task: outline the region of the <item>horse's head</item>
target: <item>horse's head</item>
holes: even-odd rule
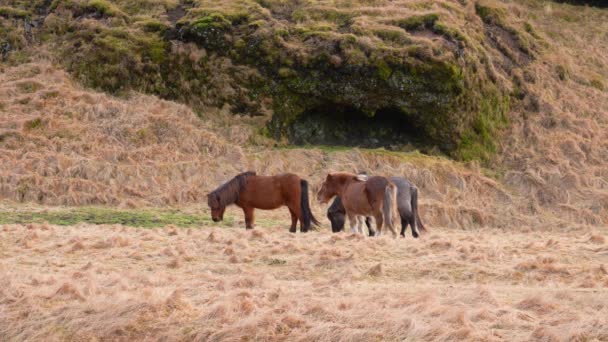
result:
[[[317,200],[321,203],[327,203],[330,199],[338,194],[339,181],[336,177],[331,174],[328,174],[325,181],[323,183],[317,194]]]
[[[332,229],[332,232],[339,232],[343,230],[345,222],[345,213],[335,211],[337,212],[329,212],[328,211],[327,216],[330,221]]]
[[[215,193],[211,193],[207,195],[208,204],[211,210],[211,214],[213,222],[218,222],[222,220],[223,220],[223,216],[226,208],[226,206],[222,205],[220,199],[219,194]]]

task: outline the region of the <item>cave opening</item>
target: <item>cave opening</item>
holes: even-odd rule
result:
[[[554,0],[555,2],[562,3],[566,3],[571,5],[588,6],[603,8],[608,8],[608,2],[605,0]]]
[[[392,107],[382,108],[369,115],[353,106],[329,103],[314,107],[302,113],[288,129],[288,137],[291,143],[298,145],[326,145],[371,148],[383,147],[389,150],[408,150],[417,149],[425,153],[435,146],[424,130],[415,120],[415,116],[409,115],[398,108]]]

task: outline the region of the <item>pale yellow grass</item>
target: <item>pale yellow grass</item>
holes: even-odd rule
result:
[[[250,232],[243,229],[206,227],[191,229],[160,228],[141,229],[118,226],[88,226],[60,227],[44,225],[7,225],[0,228],[0,340],[217,340],[362,341],[385,340],[500,340],[587,341],[608,339],[608,248],[605,239],[607,231],[582,229],[575,232],[516,232],[494,229],[463,231],[437,228],[420,239],[365,238],[344,233],[332,235],[327,231],[293,235],[286,231],[288,220],[279,211],[260,215],[274,223]],[[235,209],[227,215],[241,215]]]
[[[520,106],[515,107],[510,115],[511,125],[503,142],[502,151],[498,154],[499,164],[507,171],[504,181],[529,200],[532,206],[543,206],[564,219],[574,221],[584,217],[589,224],[607,223],[608,215],[608,45],[605,40],[608,29],[608,11],[586,6],[576,6],[539,1],[516,1],[508,4],[508,12],[517,14],[518,19],[531,23],[543,42],[542,55],[531,63],[523,76],[530,90],[538,96],[539,104],[538,112],[528,111]]]
[[[0,110],[0,162],[3,166],[0,170],[0,197],[17,201],[70,205],[99,204],[134,206],[144,204],[162,205],[199,201],[211,178],[207,175],[212,170],[222,170],[232,174],[238,171],[230,165],[239,165],[244,157],[240,147],[227,144],[224,138],[214,134],[188,107],[154,97],[135,94],[127,100],[115,98],[102,94],[84,90],[72,83],[67,74],[43,62],[13,68],[0,75]]]
[[[254,170],[261,174],[296,173],[309,180],[313,193],[329,171],[366,171],[373,174],[398,175],[408,178],[421,189],[422,219],[429,225],[460,227],[497,226],[524,229],[528,227],[570,227],[588,223],[588,215],[570,222],[546,215],[531,199],[521,198],[496,181],[485,176],[475,164],[466,166],[444,159],[417,154],[391,153],[381,151],[349,150],[329,151],[321,149],[274,149],[263,146],[247,146],[247,142],[255,138],[251,123],[246,119],[230,117],[216,111],[203,113],[207,119],[201,121],[188,107],[151,96],[135,94],[125,100],[83,89],[73,83],[65,73],[44,61],[7,69],[0,77],[0,165],[0,198],[15,202],[34,202],[47,205],[105,205],[134,207],[147,206],[187,206],[205,204],[205,194],[241,171]],[[324,216],[325,209],[314,203],[313,208],[318,216]],[[598,215],[590,217],[592,222],[600,221]]]

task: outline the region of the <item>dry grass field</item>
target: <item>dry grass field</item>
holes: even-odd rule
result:
[[[277,212],[262,214],[263,226],[251,231],[238,228],[176,228],[136,229],[131,227],[82,225],[63,227],[40,224],[2,226],[0,246],[0,337],[4,340],[287,340],[326,341],[421,340],[478,340],[603,341],[608,339],[608,246],[606,230],[576,229],[569,231],[511,231],[499,229],[457,230],[437,227],[420,239],[366,238],[345,233],[331,235],[327,226],[320,232],[293,235],[286,232],[284,213]],[[227,215],[241,215],[235,209]],[[243,223],[239,216],[234,225]]]
[[[326,226],[321,232],[292,235],[285,228],[287,212],[262,213],[263,226],[248,232],[241,228],[242,218],[235,219],[235,227],[160,228],[145,229],[113,225],[92,226],[84,224],[66,227],[43,224],[4,225],[0,229],[0,338],[5,341],[40,340],[271,340],[334,341],[419,340],[469,340],[608,341],[608,231],[592,229],[530,231],[520,232],[498,229],[457,230],[437,227],[420,239],[366,238],[345,233],[331,234]],[[241,215],[235,209],[226,215]]]
[[[378,341],[409,340],[608,341],[608,10],[539,0],[329,1],[297,2],[296,28],[330,37],[345,35],[339,22],[347,14],[363,43],[391,50],[406,38],[440,52],[443,41],[423,30],[414,35],[387,25],[382,18],[437,12],[445,25],[458,28],[475,42],[492,42],[485,39],[476,3],[496,11],[497,19],[534,41],[533,58],[512,69],[501,48],[470,45],[466,53],[476,52],[512,98],[507,124],[490,137],[497,150],[483,161],[456,161],[432,149],[429,154],[372,149],[325,146],[291,146],[260,133],[270,116],[239,116],[205,102],[208,96],[243,96],[242,89],[227,81],[226,70],[236,70],[226,58],[209,57],[215,73],[203,86],[196,77],[181,80],[185,89],[208,91],[190,106],[135,91],[118,92],[116,96],[89,88],[88,69],[70,70],[57,54],[49,36],[32,43],[26,39],[20,13],[7,8],[27,4],[19,0],[0,0],[0,34],[11,33],[15,50],[0,65],[0,341],[131,341],[135,340]],[[420,238],[368,238],[347,233],[331,234],[324,207],[314,201],[311,208],[324,225],[311,234],[288,234],[288,211],[256,212],[256,230],[245,231],[242,212],[231,206],[223,223],[211,223],[204,199],[208,192],[245,169],[264,174],[295,172],[308,180],[314,193],[328,171],[346,171],[405,176],[420,189],[420,216],[430,231]],[[64,10],[47,18],[51,33],[61,38],[63,14],[75,25],[144,44],[143,28],[172,22],[166,10],[180,8],[175,0],[62,1],[105,10],[104,16],[76,19]],[[289,22],[282,17],[294,9],[284,0],[210,2],[188,1],[200,11],[217,7],[226,12],[263,4],[271,9],[260,12],[276,32]],[[305,58],[311,52],[277,34],[279,40]],[[205,59],[205,50],[178,44],[174,48],[192,49],[189,59]],[[140,72],[150,60],[127,54]],[[103,75],[98,81],[116,81]],[[122,75],[132,81],[147,80]]]

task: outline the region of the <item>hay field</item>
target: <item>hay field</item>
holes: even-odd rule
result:
[[[531,231],[519,232],[497,229],[456,230],[436,227],[420,239],[366,238],[345,233],[331,234],[328,227],[319,232],[292,235],[286,231],[287,213],[276,212],[260,214],[264,226],[251,231],[235,227],[160,228],[150,229],[103,225],[52,226],[47,224],[7,225],[0,227],[0,339],[4,341],[37,340],[240,340],[363,341],[386,340],[472,340],[608,341],[608,246],[606,230],[580,229],[573,231]],[[235,217],[235,225],[242,223],[239,211],[231,210],[226,215]]]
[[[525,81],[535,101],[515,101],[509,113],[510,125],[496,138],[499,149],[489,164],[463,163],[440,156],[324,146],[286,147],[258,134],[268,117],[238,117],[223,108],[193,108],[136,92],[117,97],[85,88],[50,57],[46,46],[32,47],[31,58],[17,64],[0,64],[0,341],[113,340],[279,340],[350,341],[403,340],[608,341],[608,75],[607,12],[544,1],[487,1],[505,6],[511,22],[538,34],[542,48],[537,59],[512,75]],[[405,176],[419,187],[421,215],[430,232],[419,239],[370,239],[345,233],[332,235],[326,219],[319,232],[288,235],[289,216],[285,209],[257,214],[257,229],[245,232],[241,211],[230,208],[222,225],[211,224],[204,202],[206,192],[246,169],[268,174],[290,171],[307,178],[314,192],[328,171],[365,171],[376,174]],[[71,223],[80,217],[107,212],[136,215],[151,228]],[[41,212],[68,226],[41,223],[15,224],[7,213],[20,219]],[[154,226],[150,217],[159,210],[168,221],[192,227]],[[323,219],[325,208],[315,202],[311,205],[316,216]],[[81,214],[62,219],[66,211]],[[436,1],[436,8],[454,1]],[[171,210],[181,210],[186,214],[172,215]]]

